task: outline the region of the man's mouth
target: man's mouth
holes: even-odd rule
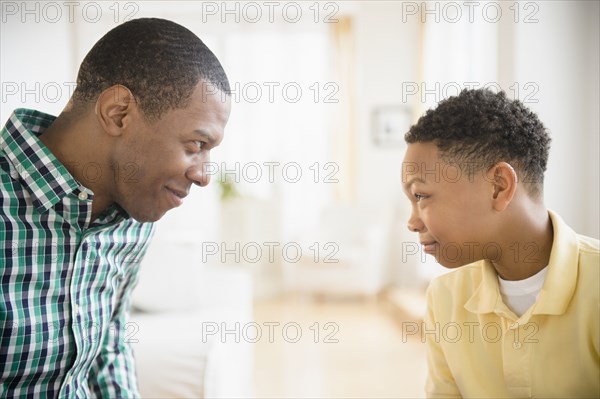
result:
[[[177,207],[183,204],[183,197],[184,199],[186,195],[187,197],[187,192],[185,192],[177,190],[172,189],[168,187],[165,187],[166,190],[174,207]]]

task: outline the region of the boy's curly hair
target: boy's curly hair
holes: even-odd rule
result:
[[[496,93],[488,89],[465,90],[458,95],[441,101],[436,108],[428,110],[406,134],[405,139],[407,143],[434,142],[444,160],[469,165],[469,173],[489,168],[498,162],[505,161],[513,166],[521,182],[525,182],[532,196],[539,196],[543,191],[543,178],[547,163],[549,149],[551,140],[545,128],[537,116],[523,105],[520,101],[508,99],[503,91]]]

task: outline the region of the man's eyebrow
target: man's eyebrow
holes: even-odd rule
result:
[[[409,180],[403,185],[405,190],[407,190],[416,182],[417,182],[425,184],[427,183],[422,179],[419,177],[413,177],[413,178]]]
[[[215,136],[213,136],[204,130],[194,130],[193,133],[198,136],[208,141],[210,145],[211,144],[214,144],[216,141],[214,137]]]

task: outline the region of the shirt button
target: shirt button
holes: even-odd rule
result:
[[[79,315],[80,313],[80,309],[79,305],[75,303],[73,306],[73,310],[75,314]]]
[[[513,343],[513,348],[516,349],[520,349],[522,345],[521,342],[517,342],[519,341]]]
[[[83,201],[88,199],[88,195],[87,192],[83,191],[78,194],[78,198]]]

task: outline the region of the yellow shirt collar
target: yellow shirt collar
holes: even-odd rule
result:
[[[533,314],[548,314],[557,315],[562,314],[566,311],[575,290],[578,268],[578,247],[576,234],[555,212],[548,211],[553,228],[554,238],[548,267],[548,272],[538,300],[529,311],[522,316],[527,317]],[[465,305],[465,309],[474,313],[487,313],[494,312],[504,316],[509,316],[511,312],[502,301],[498,285],[497,272],[489,260],[481,260],[481,282]]]

